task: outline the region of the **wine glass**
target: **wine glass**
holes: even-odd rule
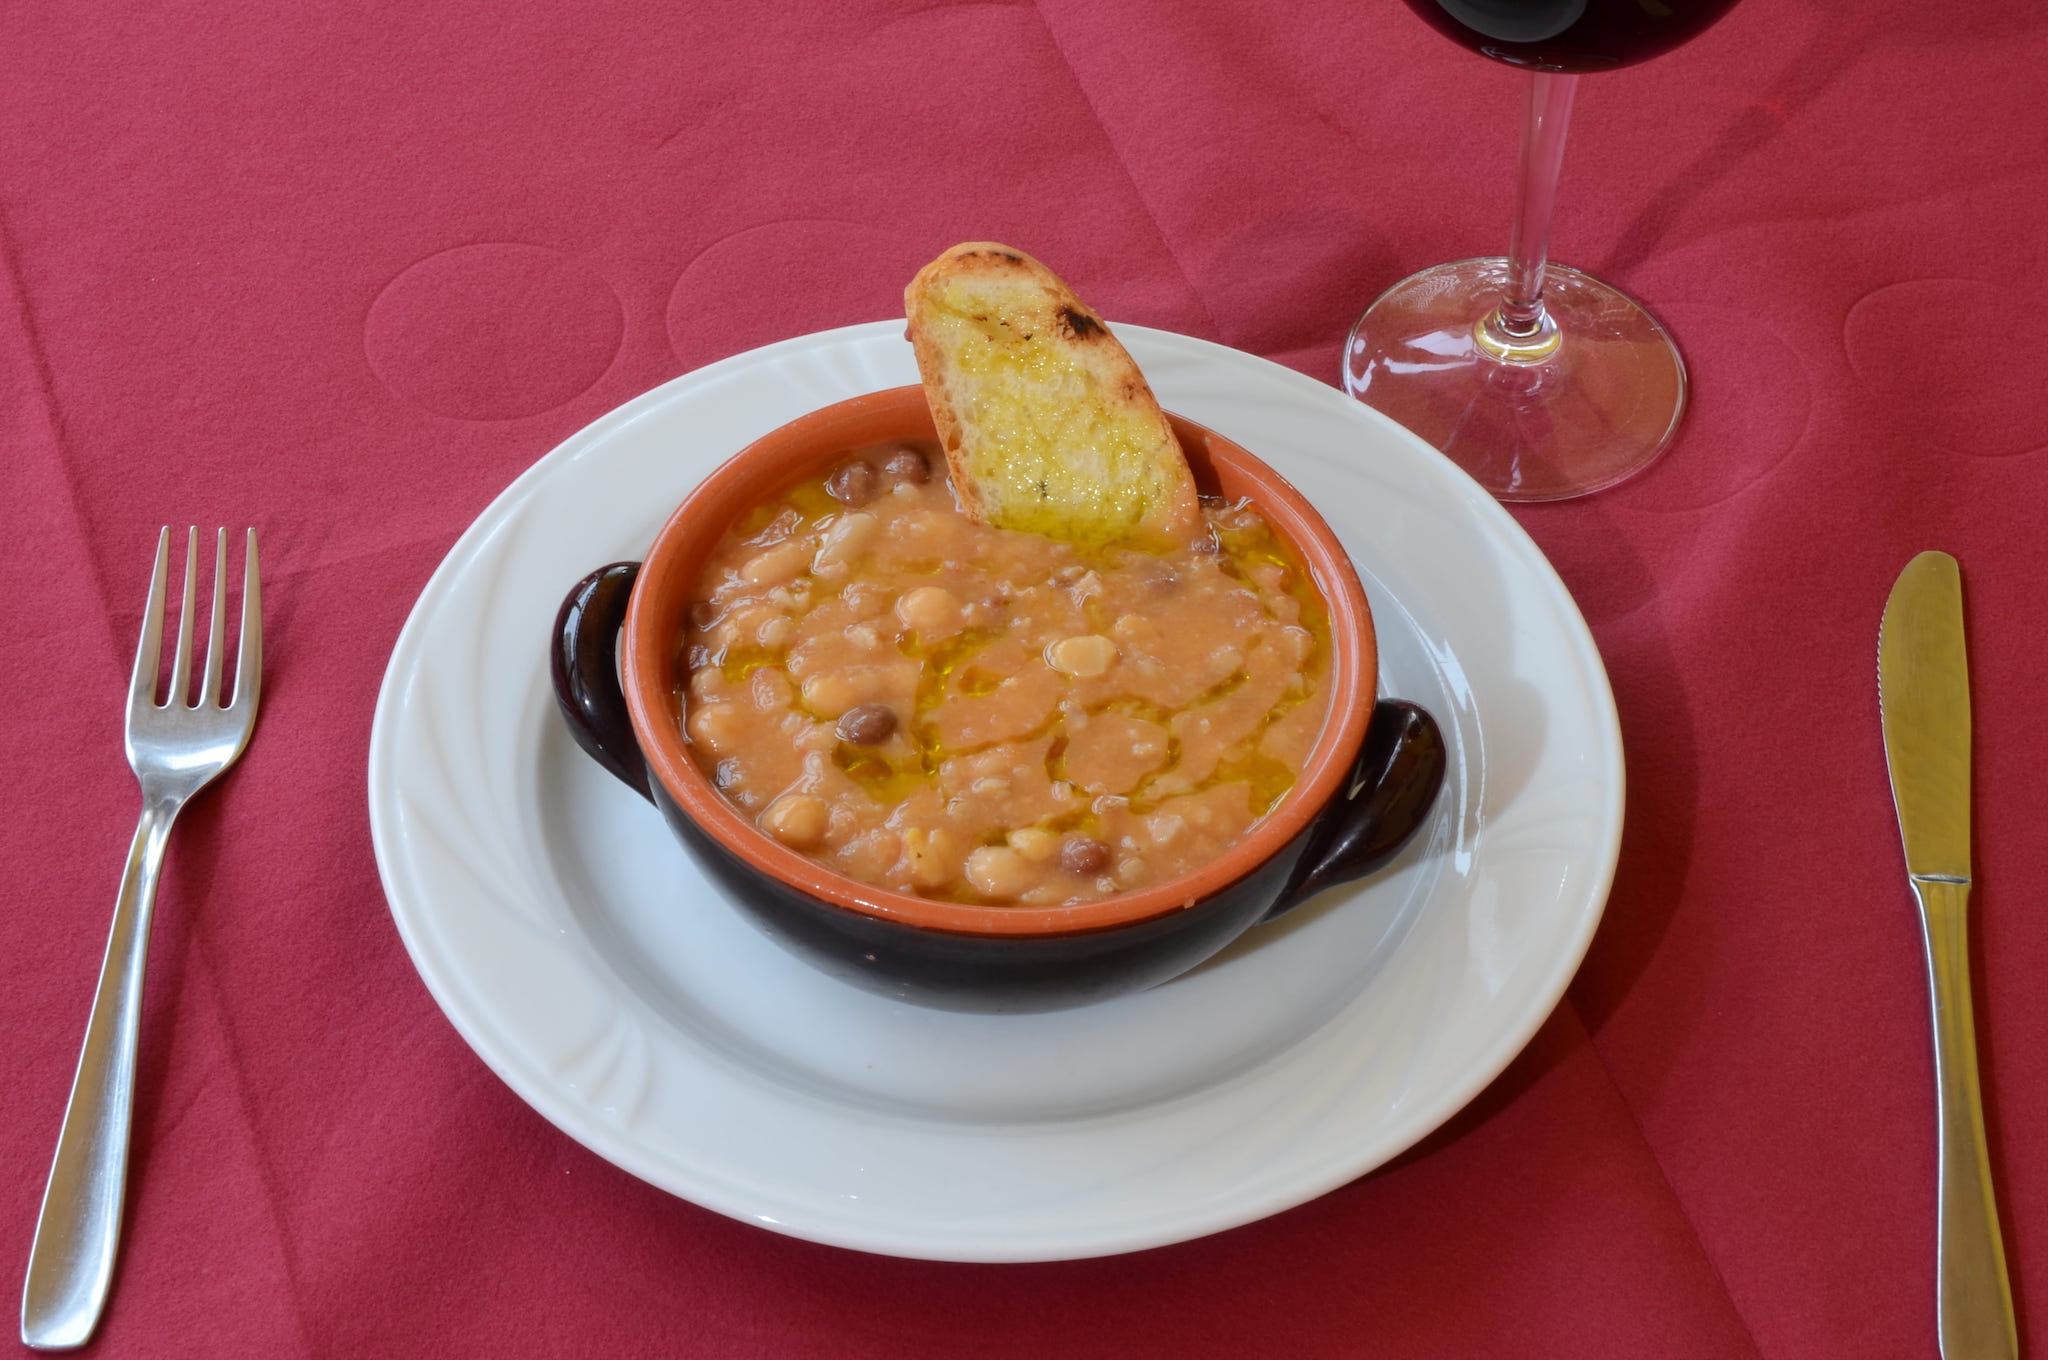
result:
[[[1346,341],[1345,390],[1427,439],[1503,501],[1544,501],[1580,495],[1613,485],[1646,467],[1670,443],[1685,407],[1687,383],[1682,357],[1663,327],[1633,299],[1595,278],[1547,260],[1549,231],[1568,121],[1580,73],[1621,67],[1661,54],[1695,37],[1731,8],[1736,0],[1404,0],[1431,27],[1482,55],[1531,71],[1522,139],[1518,200],[1509,256],[1464,260],[1423,270],[1390,287],[1362,314]]]

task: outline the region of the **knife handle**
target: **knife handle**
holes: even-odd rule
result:
[[[1982,1112],[1970,984],[1967,921],[1969,883],[1917,876],[1911,881],[1920,904],[1931,993],[1939,1126],[1939,1213],[1937,1302],[1942,1360],[2013,1360],[2017,1355],[2016,1328],[1996,1208]]]

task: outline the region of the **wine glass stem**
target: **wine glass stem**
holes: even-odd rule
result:
[[[1548,243],[1570,113],[1579,77],[1575,74],[1532,72],[1522,136],[1517,205],[1508,265],[1509,289],[1498,307],[1478,324],[1475,337],[1488,353],[1511,362],[1539,362],[1556,351],[1558,333],[1542,302]]]

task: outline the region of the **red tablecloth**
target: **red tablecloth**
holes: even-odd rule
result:
[[[1914,551],[1939,545],[1963,561],[1978,721],[1978,1002],[1990,1131],[2022,1328],[2048,1289],[2048,1019],[2032,994],[2048,967],[2041,790],[2048,431],[2034,336],[2048,297],[2048,21],[2031,6],[1751,0],[1687,50],[1585,85],[1568,154],[1554,253],[1648,299],[1687,351],[1697,402],[1674,451],[1635,483],[1581,502],[1517,512],[1579,599],[1610,666],[1629,755],[1628,832],[1605,924],[1568,998],[1502,1080],[1413,1154],[1312,1204],[1212,1238],[1117,1258],[1007,1268],[900,1261],[791,1240],[674,1200],[591,1155],[533,1114],[462,1044],[412,971],[381,897],[362,797],[371,712],[386,655],[419,589],[460,531],[516,473],[598,414],[684,370],[773,339],[893,314],[913,268],[956,239],[1005,239],[1050,261],[1108,316],[1194,333],[1333,379],[1345,329],[1378,288],[1418,267],[1503,246],[1522,78],[1444,43],[1391,0],[1283,4],[1073,3],[255,5],[13,5],[0,22],[0,487],[7,798],[0,1006],[11,1093],[0,1128],[0,1279],[20,1280],[137,799],[119,751],[122,698],[156,526],[256,523],[264,536],[268,634],[263,725],[242,765],[179,824],[150,964],[129,1223],[103,1354],[172,1356],[661,1354],[705,1357],[1932,1356],[1935,1133],[1923,967],[1889,805],[1874,696],[1875,623],[1892,576]]]

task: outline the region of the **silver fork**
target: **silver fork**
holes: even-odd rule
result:
[[[188,531],[182,603],[168,693],[163,704],[155,702],[166,606],[170,529],[160,535],[128,700],[124,744],[144,802],[118,894],[112,929],[33,1241],[22,1305],[22,1340],[32,1349],[63,1350],[85,1345],[97,1325],[110,1289],[122,1217],[148,929],[162,857],[171,827],[183,804],[232,764],[247,745],[257,714],[262,659],[256,531],[248,531],[239,642],[232,700],[222,703],[226,530],[217,535],[209,637],[200,697],[190,704],[197,530]]]

